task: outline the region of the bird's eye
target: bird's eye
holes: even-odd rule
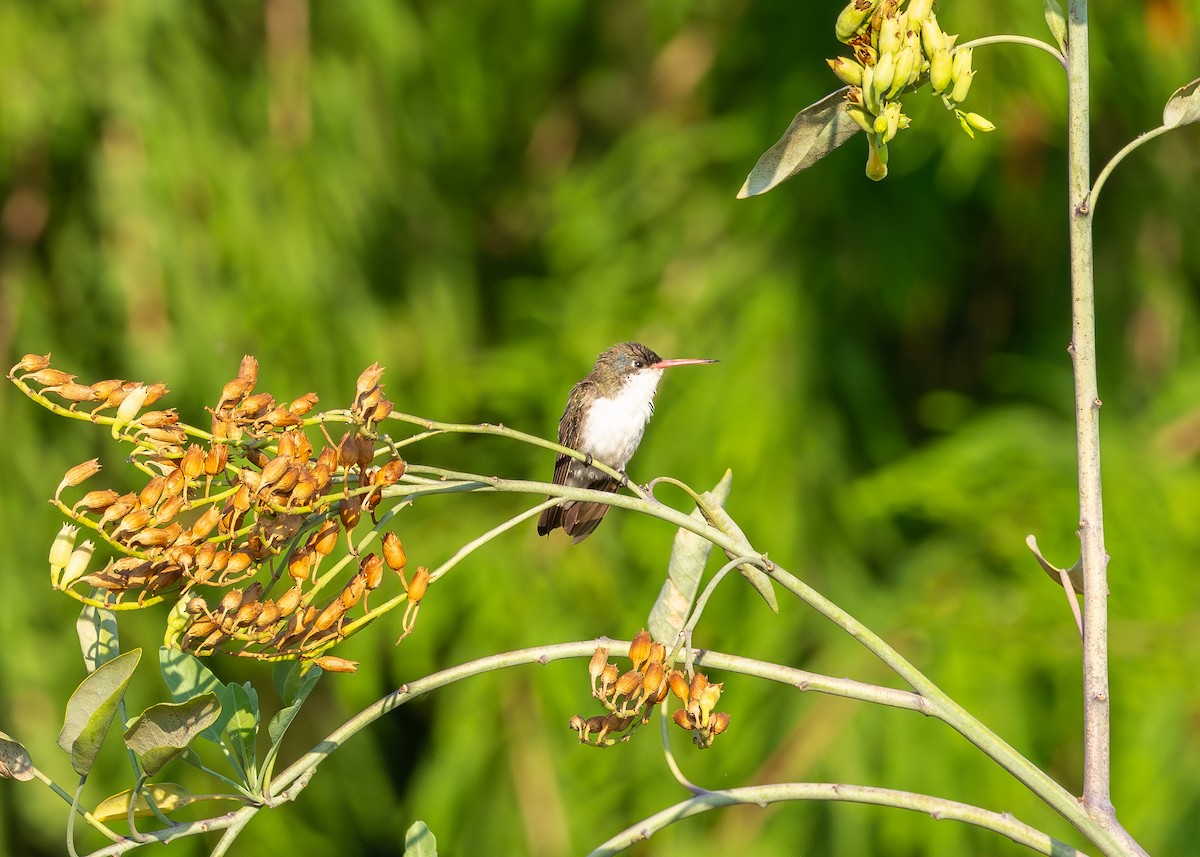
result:
[[[640,369],[640,368],[644,368],[644,366],[643,362],[639,360],[635,360],[634,363],[635,368]]]

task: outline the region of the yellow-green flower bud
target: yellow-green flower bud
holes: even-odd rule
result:
[[[917,57],[909,46],[905,46],[896,54],[895,69],[892,83],[885,95],[886,99],[891,99],[898,95],[910,82],[913,77],[912,70]]]
[[[881,0],[850,0],[849,4],[840,13],[835,26],[835,34],[839,41],[847,43],[858,33],[869,20]]]
[[[94,542],[88,540],[72,552],[58,587],[64,590],[86,574],[94,549]]]
[[[933,0],[911,0],[907,8],[907,13],[911,26],[920,26],[932,11]]]
[[[863,130],[869,134],[874,130],[872,118],[865,111],[862,107],[848,104],[846,107],[846,111],[849,115],[859,126]]]
[[[898,132],[903,115],[901,111],[899,102],[891,102],[886,107],[884,113],[880,118],[883,118],[885,127],[883,132],[884,138],[884,143],[890,142],[894,138]],[[878,131],[878,120],[876,126]]]
[[[979,114],[973,112],[964,114],[962,118],[968,125],[974,129],[984,133],[994,131],[996,126],[989,120]]]
[[[851,59],[843,57],[833,59],[828,59],[827,63],[836,76],[845,83],[851,86],[861,86],[863,66]]]
[[[880,110],[878,95],[874,87],[875,67],[867,66],[863,68],[863,78],[861,86],[863,102],[867,111],[872,114],[878,114]]]
[[[953,51],[953,65],[952,76],[956,83],[961,76],[970,74],[972,70],[972,62],[973,48],[962,48]]]
[[[886,115],[882,114],[875,117],[872,128],[873,133],[880,134],[880,135],[885,134],[888,125]]]
[[[942,48],[930,54],[930,65],[929,76],[932,89],[935,94],[939,94],[945,91],[952,83],[953,61],[949,51]]]
[[[973,69],[966,74],[956,78],[951,92],[950,97],[954,102],[960,103],[966,99],[971,85],[971,82],[976,72]]]
[[[935,15],[931,13],[921,21],[921,36],[925,54],[931,58],[936,51],[947,49],[944,34],[937,22]]]
[[[882,102],[893,81],[895,73],[895,61],[893,53],[883,53],[874,68],[871,86],[873,93],[874,101]]]
[[[901,19],[895,14],[884,16],[880,28],[878,38],[878,50],[881,56],[897,52],[902,47],[902,36]]]

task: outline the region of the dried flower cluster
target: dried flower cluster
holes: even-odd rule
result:
[[[22,391],[53,411],[111,425],[114,437],[135,445],[130,461],[149,478],[140,491],[122,494],[110,489],[91,490],[69,507],[60,499],[64,490],[81,484],[101,470],[96,459],[73,467],[59,485],[53,500],[78,526],[88,528],[116,554],[101,569],[89,570],[95,543],[74,547],[78,527],[66,525],[51,547],[52,584],[86,602],[127,609],[159,602],[165,593],[177,591],[180,599],[168,627],[168,639],[197,654],[221,650],[255,658],[321,658],[327,668],[353,669],[353,664],[323,653],[346,634],[352,611],[361,603],[364,616],[372,619],[367,596],[383,583],[385,565],[398,574],[406,593],[405,634],[409,633],[430,577],[422,567],[407,581],[405,552],[394,532],[385,534],[381,554],[359,554],[352,536],[365,511],[373,518],[385,490],[402,479],[407,466],[391,446],[377,444],[377,425],[393,411],[380,383],[383,368],[373,364],[358,378],[353,406],[338,417],[351,426],[336,443],[324,430],[327,414],[304,420],[319,399],[311,392],[283,406],[268,393],[255,393],[258,361],[248,355],[211,410],[211,432],[182,423],[174,410],[144,411],[167,392],[165,385],[109,380],[87,385],[76,383],[74,376],[50,366],[49,355],[26,355],[7,375]],[[324,443],[316,450],[305,425],[320,425]],[[338,588],[339,573],[353,558],[358,566]],[[346,539],[342,558],[333,557],[343,533]],[[225,590],[207,598],[201,590]]]
[[[729,714],[713,711],[721,696],[723,684],[711,684],[703,673],[694,673],[690,679],[681,671],[664,664],[665,645],[652,640],[651,635],[644,629],[632,640],[629,652],[632,668],[621,674],[616,664],[608,662],[608,648],[598,647],[588,664],[593,694],[608,710],[608,714],[584,718],[579,714],[571,718],[568,726],[579,734],[581,743],[602,747],[628,740],[635,729],[648,723],[654,706],[662,702],[672,693],[683,702],[683,707],[673,713],[673,722],[693,732],[693,741],[699,748],[707,748],[729,725]]]

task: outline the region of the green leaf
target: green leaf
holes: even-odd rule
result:
[[[278,745],[290,724],[297,714],[307,697],[315,687],[323,672],[320,667],[314,665],[302,674],[300,661],[290,663],[286,678],[280,683],[278,665],[276,671],[276,688],[282,687],[280,695],[287,706],[273,717],[269,724],[268,733],[273,747]]]
[[[1044,0],[1044,15],[1050,31],[1058,44],[1060,50],[1065,53],[1067,46],[1067,26],[1063,9],[1057,0]]]
[[[225,685],[196,657],[180,650],[163,647],[159,651],[161,672],[174,701],[181,702],[206,693],[216,694],[218,700],[224,703]],[[234,709],[222,704],[222,712],[218,719],[201,733],[200,737],[218,744]]]
[[[413,823],[405,834],[405,846],[404,857],[437,857],[437,850],[436,839],[425,823],[418,820]]]
[[[224,729],[224,739],[226,744],[235,755],[245,772],[249,774],[255,770],[256,760],[255,740],[259,721],[259,709],[256,690],[247,681],[244,685],[230,684],[226,686],[222,700],[222,707],[231,712]]]
[[[1167,127],[1176,127],[1200,121],[1200,79],[1197,79],[1176,90],[1169,99],[1164,109],[1163,124]]]
[[[6,737],[0,737],[0,778],[27,781],[33,778],[33,765],[30,755],[23,745]]]
[[[206,693],[179,703],[159,703],[144,710],[126,731],[124,737],[126,745],[136,753],[147,776],[154,776],[169,762],[182,753],[196,736],[217,720],[223,709],[215,693]]]
[[[708,540],[688,530],[680,528],[675,536],[666,579],[649,615],[647,627],[654,639],[670,646],[684,625],[698,592],[703,571],[713,546]],[[723,505],[731,490],[732,474],[728,469],[720,481],[708,495],[718,505]],[[706,519],[698,507],[689,516],[701,523]]]
[[[64,725],[58,737],[58,745],[71,754],[72,766],[79,775],[86,776],[92,766],[117,711],[119,703],[140,659],[141,649],[134,649],[101,665],[80,684],[68,701]]]
[[[85,664],[89,673],[94,672],[97,667],[119,655],[118,627],[115,612],[85,604],[76,622],[76,627]]]
[[[800,111],[779,140],[760,157],[737,195],[739,199],[765,193],[787,179],[806,169],[844,143],[861,129],[845,111],[843,95],[849,87],[844,87]]]

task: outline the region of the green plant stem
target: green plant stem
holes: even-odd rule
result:
[[[1145,143],[1173,129],[1172,127],[1164,125],[1143,133],[1131,141],[1113,156],[1100,173],[1093,184],[1088,201],[1089,215],[1093,217],[1101,191],[1110,174],[1124,158]]]
[[[1096,360],[1092,220],[1088,200],[1090,186],[1089,79],[1087,0],[1071,0],[1068,15],[1068,180],[1072,298],[1072,336],[1070,349],[1074,368],[1076,431],[1078,463],[1079,531],[1084,592],[1083,678],[1084,684],[1084,806],[1098,818],[1111,817],[1110,777],[1109,693],[1107,671],[1107,555],[1104,547],[1099,434],[1099,399]]]
[[[703,792],[638,822],[615,836],[590,853],[589,857],[612,857],[676,821],[726,806],[752,804],[764,807],[781,801],[804,800],[840,801],[893,807],[930,814],[935,820],[956,820],[991,830],[1049,857],[1088,857],[1084,853],[1014,818],[1009,813],[999,813],[966,804],[917,793],[847,784],[823,783],[784,783]]]
[[[960,48],[971,48],[995,44],[1015,44],[1035,47],[1053,56],[1065,70],[1068,66],[1068,61],[1064,54],[1051,44],[1036,38],[1011,34],[1000,34],[974,39],[963,43]]]

